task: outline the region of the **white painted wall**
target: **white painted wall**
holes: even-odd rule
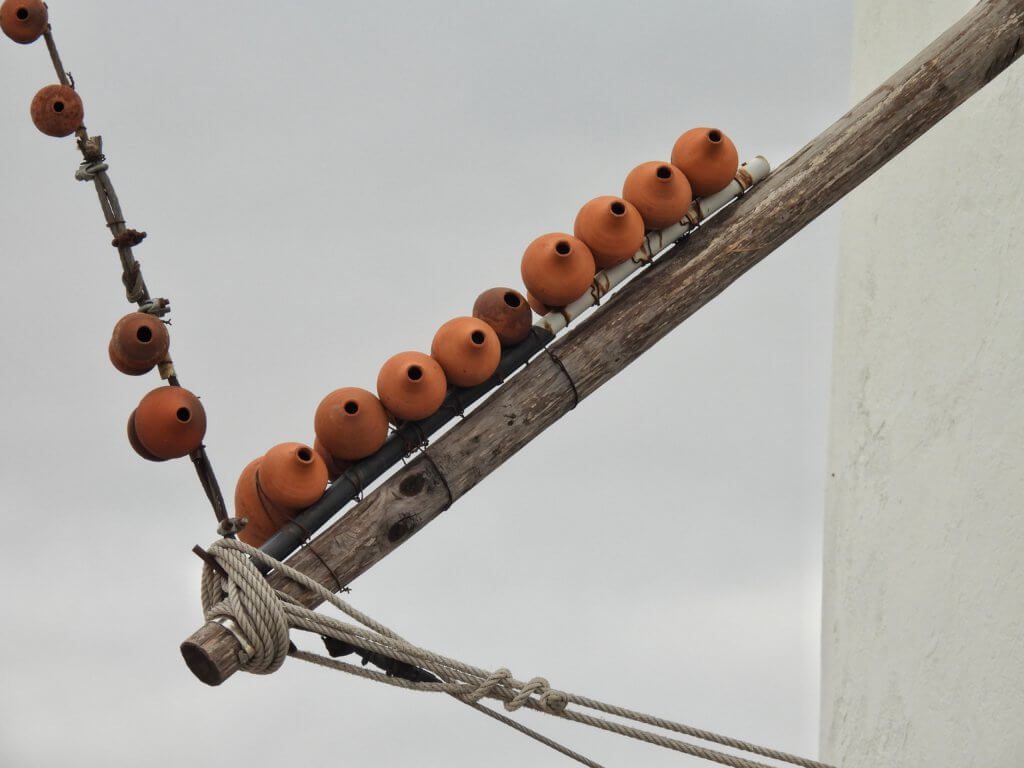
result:
[[[1019,62],[860,188],[845,204],[836,324],[824,568],[822,755],[843,768],[884,765],[1016,768],[1024,764],[1024,65]],[[860,99],[971,7],[965,0],[856,0],[852,99]]]

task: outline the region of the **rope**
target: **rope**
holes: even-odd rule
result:
[[[600,768],[599,764],[479,703],[485,699],[498,700],[509,713],[525,708],[617,734],[735,768],[771,768],[765,764],[580,711],[573,706],[666,730],[804,768],[830,768],[824,764],[679,723],[552,688],[546,679],[537,677],[521,682],[506,668],[489,671],[413,645],[386,626],[357,609],[303,573],[236,539],[221,539],[209,548],[209,554],[222,572],[207,562],[202,577],[202,601],[207,620],[232,619],[245,639],[240,668],[256,674],[268,674],[279,669],[288,656],[367,679],[410,690],[445,693],[585,765]],[[294,649],[289,640],[290,628],[310,632],[429,671],[442,682],[417,682],[367,669],[318,654]],[[285,593],[274,589],[256,566],[274,570],[336,608],[356,623],[351,623],[310,610]]]

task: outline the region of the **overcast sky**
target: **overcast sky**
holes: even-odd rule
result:
[[[380,362],[397,351],[428,348],[435,329],[493,285],[518,285],[521,250],[538,234],[569,229],[579,205],[598,194],[618,194],[625,174],[639,162],[667,158],[676,135],[695,125],[715,125],[734,137],[743,158],[762,153],[777,165],[847,109],[851,14],[847,0],[774,2],[180,3],[51,1],[51,18],[60,49],[83,97],[89,130],[102,136],[129,225],[151,235],[137,251],[153,293],[173,300],[172,350],[183,384],[202,396],[209,417],[208,449],[228,495],[243,464],[281,440],[312,440],[312,413],[323,394],[342,385],[373,387]],[[817,750],[821,520],[837,218],[827,214],[515,457],[421,534],[354,584],[351,601],[420,644],[485,667],[509,666],[520,679],[544,674],[553,685],[803,754]],[[32,95],[55,78],[41,42],[27,48],[0,39],[0,336],[2,413],[0,478],[6,608],[0,640],[0,764],[14,766],[271,766],[285,761],[366,766],[561,766],[569,761],[446,698],[398,691],[290,661],[270,678],[240,674],[218,689],[205,688],[185,669],[176,646],[200,625],[199,562],[188,550],[214,539],[214,520],[187,460],[153,465],[134,456],[123,435],[127,415],[159,378],[125,378],[110,366],[105,348],[114,322],[129,309],[93,189],[73,179],[79,158],[73,142],[38,134],[27,115]],[[523,719],[610,766],[690,764],[687,758],[526,713]]]

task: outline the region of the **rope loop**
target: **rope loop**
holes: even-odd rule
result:
[[[245,553],[224,544],[223,538],[209,547],[209,552],[227,575],[223,578],[209,563],[204,567],[202,579],[202,602],[206,620],[232,619],[246,642],[241,645],[251,648],[251,652],[243,652],[240,665],[243,670],[256,674],[270,674],[281,667],[290,650],[289,625],[280,597]]]
[[[506,668],[499,668],[482,681],[478,688],[468,694],[465,698],[468,703],[474,704],[492,693],[494,689],[508,683],[512,678],[511,672]]]
[[[568,695],[558,690],[549,689],[540,695],[539,700],[539,704],[543,710],[553,713],[561,713],[565,711],[569,703]]]
[[[94,181],[98,175],[109,170],[109,165],[105,162],[101,160],[92,162],[88,161],[81,163],[75,174],[75,179],[79,181]]]
[[[512,713],[530,702],[533,695],[538,694],[537,704],[544,710],[555,713],[563,712],[568,704],[568,697],[564,693],[551,689],[548,680],[542,677],[535,677],[526,682],[512,698],[504,703],[504,708]]]

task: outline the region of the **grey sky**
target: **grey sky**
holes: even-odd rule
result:
[[[243,464],[279,441],[312,439],[312,413],[321,396],[341,385],[373,386],[380,363],[397,350],[427,349],[437,325],[469,310],[479,290],[516,284],[522,248],[539,233],[570,229],[578,206],[596,194],[617,194],[626,173],[641,161],[667,158],[676,135],[694,125],[716,125],[734,137],[743,158],[762,153],[776,165],[846,110],[851,16],[846,0],[759,3],[247,3],[61,2],[49,3],[57,41],[83,97],[90,132],[102,134],[129,224],[151,235],[137,251],[153,292],[173,300],[172,351],[184,384],[203,397],[210,423],[207,445],[228,494]],[[352,602],[421,644],[475,663],[549,678],[554,685],[798,752],[816,752],[821,517],[837,220],[826,215],[536,441],[420,535],[353,585]],[[447,699],[385,689],[291,661],[267,679],[240,674],[216,691],[195,681],[178,658],[177,644],[201,623],[194,544],[212,541],[215,526],[188,461],[151,465],[134,456],[123,437],[126,416],[158,379],[121,377],[105,359],[111,325],[128,309],[93,190],[72,178],[79,158],[72,142],[39,135],[26,114],[33,93],[54,79],[43,45],[23,46],[0,44],[0,129],[5,145],[0,186],[0,387],[4,403],[0,471],[7,611],[0,639],[0,764],[14,766],[271,766],[285,759],[366,766],[559,766],[567,760]],[[610,766],[686,764],[685,758],[526,714],[525,720]]]

